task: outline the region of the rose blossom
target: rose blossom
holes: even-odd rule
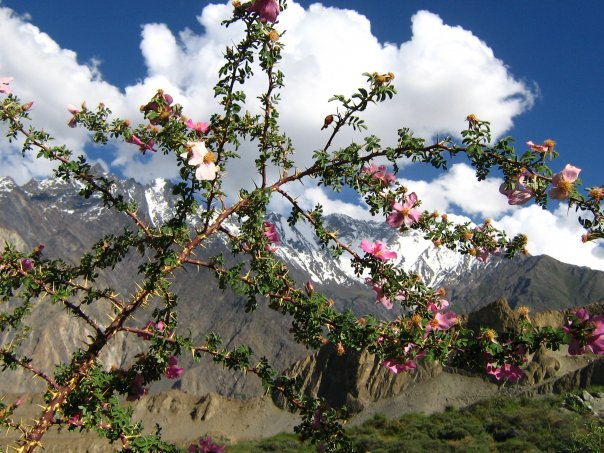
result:
[[[554,188],[550,190],[550,194],[551,198],[559,200],[567,199],[579,174],[582,170],[569,164],[567,164],[563,170],[553,176],[552,181]]]
[[[372,244],[365,239],[361,241],[361,247],[363,251],[367,253],[372,255],[378,259],[383,261],[387,261],[397,257],[396,252],[388,250],[383,242],[377,241]]]
[[[254,4],[246,9],[247,12],[252,12],[257,13],[260,17],[260,21],[264,23],[268,21],[269,22],[275,22],[280,11],[279,5],[277,0],[257,0]]]
[[[171,356],[168,360],[168,365],[165,371],[165,376],[169,378],[170,379],[177,379],[182,374],[183,370],[183,368],[178,367],[177,364],[177,359],[175,356]]]
[[[372,164],[368,167],[366,166],[362,168],[361,172],[371,175],[375,179],[380,181],[386,187],[391,185],[395,181],[395,177],[394,173],[390,173],[386,171],[386,165],[381,165],[379,166],[375,164]]]
[[[195,174],[198,180],[214,180],[219,169],[214,162],[215,160],[213,153],[207,150],[203,142],[192,142],[188,144],[192,156],[188,159],[188,164],[194,166],[198,167]]]
[[[209,123],[205,122],[198,122],[196,123],[189,119],[185,122],[185,125],[189,128],[201,133],[204,134],[206,133],[209,127]]]
[[[413,207],[417,202],[417,196],[415,192],[412,192],[403,204],[395,202],[392,205],[393,212],[387,216],[387,224],[394,228],[399,228],[403,223],[406,227],[410,227],[414,223],[418,222],[420,217],[421,212]]]

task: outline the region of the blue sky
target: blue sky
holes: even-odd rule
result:
[[[304,86],[304,77],[317,79],[315,104],[295,110],[308,114],[303,120],[285,112],[283,121],[302,149],[318,145],[303,138],[329,111],[329,104],[319,103],[341,87],[344,93],[359,85],[361,71],[395,71],[401,94],[389,111],[389,117],[401,118],[402,123],[388,123],[392,130],[408,124],[423,135],[458,131],[466,114],[473,112],[492,121],[498,135],[514,135],[520,148],[528,139],[539,143],[548,137],[557,141],[561,158],[552,165],[556,171],[569,162],[583,169],[582,182],[592,186],[601,181],[602,167],[597,135],[603,125],[604,86],[604,39],[599,31],[604,19],[604,7],[600,1],[437,1],[324,1],[321,6],[299,0],[283,15],[280,26],[291,27],[285,49],[290,53],[287,76],[292,86]],[[97,2],[0,0],[2,47],[0,51],[0,76],[14,76],[15,92],[36,101],[35,119],[46,120],[57,138],[129,176],[161,176],[166,163],[160,160],[144,166],[129,155],[132,150],[118,146],[110,152],[94,150],[79,131],[63,130],[67,115],[59,120],[49,112],[87,98],[89,105],[102,98],[119,115],[135,115],[128,104],[139,104],[159,86],[169,89],[197,121],[211,114],[210,98],[213,58],[234,37],[211,26],[228,8],[227,3],[207,8],[208,2],[186,0],[160,1]],[[499,181],[493,179],[477,201],[475,185],[467,185],[467,168],[460,166],[441,176],[414,166],[405,168],[399,176],[425,200],[424,207],[452,211],[479,221],[488,215],[513,232],[531,225],[538,237],[534,252],[556,255],[553,245],[581,234],[561,205],[550,218],[532,207],[512,209],[502,204],[496,191]],[[14,149],[0,149],[3,154],[0,173],[23,179],[46,176],[51,168],[31,161],[17,164],[11,157]],[[574,248],[556,257],[565,261],[579,260],[592,266],[604,269],[601,247],[587,246],[575,252]],[[308,203],[320,201],[335,210],[358,214],[353,206],[345,205],[315,188],[307,189]],[[388,135],[377,113],[369,112],[368,120],[387,141]],[[343,58],[339,64],[330,66],[330,60]],[[198,87],[187,86],[189,80],[197,81]]]

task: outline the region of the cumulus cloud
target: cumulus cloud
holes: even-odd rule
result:
[[[15,93],[24,101],[34,100],[31,115],[35,124],[43,125],[44,129],[56,138],[55,142],[81,153],[87,141],[87,135],[82,131],[69,129],[66,124],[70,116],[66,109],[68,103],[76,104],[85,101],[90,105],[95,105],[102,101],[113,107],[119,113],[124,102],[118,89],[100,80],[94,61],[88,65],[79,63],[74,52],[60,48],[53,39],[25,19],[14,15],[9,8],[0,8],[0,42],[11,44],[0,47],[0,71],[15,78],[11,84]],[[29,156],[23,160],[17,146],[7,144],[4,139],[0,144],[0,171],[2,175],[12,176],[20,184],[34,177],[47,176],[51,170],[52,165]]]
[[[501,134],[510,128],[514,117],[530,107],[533,97],[531,90],[509,73],[504,63],[496,58],[490,48],[467,30],[445,24],[437,15],[422,10],[411,18],[412,38],[407,42],[395,44],[382,43],[372,34],[370,20],[354,11],[313,4],[307,9],[292,1],[289,8],[280,17],[279,29],[288,31],[284,36],[285,50],[281,68],[286,75],[286,87],[282,94],[281,115],[283,129],[292,136],[297,149],[296,158],[299,166],[308,166],[314,149],[324,146],[328,133],[319,131],[324,115],[334,111],[336,106],[326,101],[335,93],[350,94],[364,83],[363,72],[395,72],[398,97],[379,108],[370,108],[365,117],[373,133],[392,143],[398,127],[409,126],[422,136],[429,137],[439,133],[456,133],[463,128],[465,116],[471,112],[492,121],[495,135]],[[15,77],[15,90],[23,98],[36,100],[35,119],[57,135],[59,141],[81,151],[86,143],[86,135],[81,131],[66,131],[61,111],[66,103],[86,100],[92,106],[102,100],[118,114],[138,120],[137,107],[162,87],[185,107],[186,114],[198,120],[207,119],[217,106],[212,91],[225,47],[241,39],[242,28],[237,26],[226,28],[218,25],[232,13],[230,4],[205,6],[197,19],[203,30],[200,34],[187,29],[176,33],[160,22],[143,26],[140,47],[146,66],[146,73],[137,84],[120,89],[102,81],[93,62],[81,63],[74,52],[61,48],[47,35],[25,19],[16,16],[7,8],[0,8],[0,37],[14,44],[0,48],[0,62],[2,71]],[[173,176],[164,159],[154,155],[142,163],[130,146],[117,146],[115,155],[103,157],[125,174],[147,182],[152,175]],[[252,80],[249,87],[250,110],[258,111],[254,95],[264,89],[265,81],[260,75]],[[254,157],[248,151],[249,158],[229,167],[229,175],[249,176],[248,168]],[[346,144],[359,136],[346,131],[335,144]],[[43,165],[39,171],[31,169],[31,177],[49,170]],[[408,18],[401,18],[401,29],[409,27]],[[15,155],[5,149],[5,155]]]
[[[468,30],[444,23],[440,17],[427,11],[419,11],[410,19],[400,18],[401,31],[411,27],[412,37],[406,42],[382,43],[372,34],[370,20],[355,11],[313,4],[307,10],[293,1],[280,17],[279,30],[287,30],[283,37],[285,48],[281,68],[287,77],[280,106],[283,131],[290,134],[297,150],[295,156],[298,169],[309,165],[313,150],[324,147],[329,131],[320,131],[324,116],[335,111],[336,105],[327,101],[334,93],[349,94],[364,83],[363,72],[394,72],[397,97],[377,108],[370,106],[364,116],[371,133],[381,137],[386,144],[394,144],[398,127],[409,127],[424,138],[447,134],[455,135],[465,126],[464,119],[470,113],[491,121],[494,137],[501,136],[512,127],[514,118],[531,107],[535,96],[533,89],[514,77],[488,46]],[[133,145],[118,143],[102,154],[90,147],[89,137],[83,130],[67,128],[66,104],[86,102],[90,107],[104,101],[117,116],[140,120],[139,107],[161,87],[184,107],[185,114],[197,121],[207,120],[217,107],[212,88],[215,83],[225,47],[239,41],[242,31],[238,25],[227,28],[218,25],[231,13],[230,3],[206,5],[197,18],[201,29],[175,32],[162,23],[145,24],[142,30],[140,48],[147,69],[137,83],[126,87],[116,87],[104,81],[94,61],[80,62],[73,51],[61,47],[25,17],[19,17],[6,7],[0,7],[0,40],[11,45],[0,46],[0,76],[13,76],[13,89],[23,101],[34,100],[32,119],[77,153],[85,153],[128,176],[145,183],[156,177],[176,177],[176,170],[169,156],[152,153],[141,156]],[[531,253],[547,253],[564,261],[604,268],[601,247],[579,244],[580,230],[573,215],[567,216],[563,206],[551,214],[536,207],[510,208],[497,190],[501,179],[491,178],[479,184],[468,165],[456,164],[446,173],[432,181],[403,181],[423,199],[425,209],[457,212],[476,218],[493,217],[511,233],[525,231],[531,238]],[[31,178],[49,175],[52,165],[28,156],[23,160],[17,146],[1,141],[0,146],[0,175],[10,175],[20,184]],[[356,218],[369,218],[362,204],[342,202],[319,188],[306,185],[291,189],[302,205],[309,208],[320,202],[327,212],[346,213]],[[235,191],[241,183],[252,187],[253,143],[242,148],[242,160],[227,167],[227,190]],[[253,113],[260,110],[255,97],[267,85],[261,74],[250,82],[248,107]],[[346,131],[333,145],[340,146],[362,138],[359,134]],[[273,208],[285,209],[284,200],[274,199]],[[562,250],[560,243],[572,244]]]
[[[486,218],[494,219],[494,225],[506,232],[510,237],[519,234],[525,234],[529,237],[528,250],[532,255],[546,254],[564,262],[604,270],[604,247],[592,242],[584,244],[580,240],[584,231],[577,221],[579,214],[569,209],[567,204],[561,203],[552,211],[544,210],[535,204],[524,207],[508,205],[506,198],[499,193],[498,189],[503,180],[499,178],[490,177],[478,184],[472,168],[465,164],[456,164],[446,173],[430,181],[416,180],[399,180],[411,191],[415,191],[422,202],[422,209],[444,212],[461,212],[471,216],[467,218],[459,217],[452,221],[462,223],[471,219],[479,223]]]
[[[460,210],[474,217],[480,216],[483,218],[496,217],[511,210],[505,197],[501,196],[498,190],[504,179],[492,177],[478,183],[473,168],[466,164],[454,164],[448,172],[433,180],[429,181],[402,179],[401,183],[407,186],[410,191],[415,191],[422,202],[422,208],[430,210],[436,210],[444,212],[452,210]]]

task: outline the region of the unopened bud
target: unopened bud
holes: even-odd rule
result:
[[[446,291],[445,288],[441,287],[440,288],[439,287],[435,293],[435,295],[438,297],[444,297],[446,295]]]
[[[339,356],[341,356],[345,354],[345,349],[342,344],[341,342],[338,342],[336,346],[336,354]]]
[[[586,243],[592,240],[592,235],[590,233],[586,233],[581,236],[581,241],[584,243]]]
[[[438,218],[440,215],[438,211],[433,211],[431,215],[431,217],[436,218]]]
[[[333,121],[334,120],[334,116],[330,114],[331,115],[327,115],[324,120],[324,124],[321,129],[322,130],[328,127]]]
[[[305,285],[305,288],[308,295],[312,295],[314,291],[314,287],[311,281],[307,281]]]
[[[442,245],[442,241],[439,239],[433,239],[433,241],[432,241],[435,247],[437,247],[437,248],[441,246]]]
[[[445,222],[449,219],[448,218],[447,214],[442,214],[441,217],[442,221]]]
[[[22,111],[24,112],[30,110],[33,104],[33,101],[31,101],[27,103],[22,105],[21,108]]]

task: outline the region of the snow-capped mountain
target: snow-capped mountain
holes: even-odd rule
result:
[[[387,225],[383,220],[370,221],[354,219],[341,214],[331,214],[324,217],[325,228],[337,232],[338,239],[362,255],[360,244],[363,239],[383,242],[398,255],[393,263],[408,272],[418,273],[429,286],[445,286],[451,299],[464,306],[460,311],[485,305],[501,297],[507,297],[512,307],[524,298],[530,303],[554,308],[598,301],[604,298],[604,290],[597,292],[604,273],[559,263],[548,257],[520,257],[511,261],[495,258],[485,264],[472,257],[459,254],[444,247],[438,248],[414,230],[403,234]],[[40,236],[47,235],[50,242],[58,242],[55,248],[73,250],[91,243],[105,233],[119,231],[127,224],[123,217],[103,206],[99,196],[86,199],[77,194],[82,187],[80,183],[51,179],[30,182],[20,188],[9,178],[0,178],[0,205],[6,214],[0,224],[0,232],[12,231],[12,238],[18,235],[21,243],[36,245]],[[310,224],[301,219],[291,227],[285,216],[271,212],[266,219],[275,224],[281,243],[276,254],[301,277],[323,286],[368,289],[364,283],[364,276],[355,276],[349,256],[334,257],[320,245]],[[169,181],[158,179],[145,187],[132,179],[124,180],[117,179],[113,190],[138,205],[138,214],[155,226],[165,223],[174,213],[174,198]],[[567,289],[560,292],[566,298],[554,303],[548,289],[557,285],[536,285],[547,295],[540,295],[531,289],[542,279],[537,271],[539,261],[553,267],[565,275],[558,280],[564,282]],[[585,287],[583,293],[566,275],[570,273],[591,275],[588,281],[596,282]],[[506,275],[505,292],[497,287],[496,280],[501,284]],[[226,226],[235,232],[237,225],[229,220]],[[217,238],[216,246],[224,245],[225,238]],[[537,273],[535,278],[526,277],[532,272]],[[196,218],[190,218],[191,225],[196,225]],[[102,168],[96,167],[92,171],[101,172]],[[552,275],[549,270],[543,275]]]
[[[521,303],[535,310],[557,309],[588,304],[604,300],[604,272],[564,264],[546,256],[518,258],[512,261],[492,260],[486,265],[443,248],[437,248],[414,232],[402,235],[382,221],[363,221],[337,214],[324,217],[325,228],[337,232],[340,240],[359,252],[361,240],[382,241],[397,253],[396,263],[406,270],[419,273],[427,283],[445,287],[452,309],[460,313],[466,313],[505,297],[512,308]],[[55,180],[33,181],[19,187],[10,178],[0,178],[0,242],[8,241],[21,250],[29,250],[41,243],[45,243],[44,257],[76,262],[103,234],[119,234],[132,223],[125,216],[105,207],[98,196],[83,198],[77,194],[83,187],[78,183]],[[194,332],[194,341],[201,342],[210,331],[222,336],[226,345],[248,344],[258,357],[267,356],[276,368],[281,369],[309,354],[304,347],[293,342],[288,333],[291,320],[261,303],[253,314],[246,313],[246,300],[229,291],[220,290],[211,272],[191,270],[177,274],[172,288],[179,295],[182,330]],[[271,213],[267,219],[275,224],[281,243],[276,254],[292,269],[292,276],[302,282],[312,280],[317,288],[333,298],[338,309],[349,308],[359,315],[371,314],[387,319],[397,314],[375,303],[375,294],[352,270],[349,258],[344,255],[336,259],[320,246],[310,225],[301,220],[293,228],[287,224],[287,217]],[[78,330],[69,314],[56,305],[44,304],[32,314],[31,323],[36,333],[24,345],[27,355],[49,371],[59,360],[65,360],[74,349],[80,347],[88,333],[85,328]],[[174,200],[170,184],[162,179],[144,187],[131,179],[115,181],[114,191],[138,206],[138,215],[157,226],[169,219],[174,210]],[[179,386],[194,395],[213,391],[228,395],[241,394],[249,396],[263,392],[258,381],[241,379],[241,375],[202,364],[190,364],[191,369],[184,373]],[[132,254],[115,270],[102,273],[102,284],[122,294],[131,294],[131,284],[140,280],[137,270],[143,255]],[[109,366],[127,366],[140,350],[126,337],[114,344],[104,359]],[[29,379],[15,379],[0,383],[16,391],[15,382],[25,391],[37,383]],[[205,250],[211,256],[227,249],[218,236]],[[134,325],[143,326],[151,315],[151,307],[132,320]],[[103,306],[91,306],[89,310],[103,322],[107,319]],[[238,225],[231,223],[226,226],[235,231]]]
[[[397,266],[401,266],[405,271],[419,274],[428,285],[437,286],[447,280],[461,275],[475,269],[488,266],[469,256],[464,256],[445,248],[436,248],[431,241],[424,239],[418,231],[410,231],[403,234],[387,225],[384,221],[373,221],[357,220],[341,214],[333,214],[325,217],[324,224],[331,231],[336,231],[338,239],[363,256],[360,245],[363,238],[372,242],[378,240],[387,244],[388,249],[397,252],[397,257],[391,261]],[[286,218],[277,214],[271,214],[269,220],[274,223],[281,239],[282,245],[277,253],[284,260],[305,273],[316,283],[332,283],[348,285],[364,281],[364,279],[355,275],[349,256],[345,254],[335,258],[330,255],[329,251],[324,250],[316,239],[312,226],[301,220],[292,227],[288,223]]]

